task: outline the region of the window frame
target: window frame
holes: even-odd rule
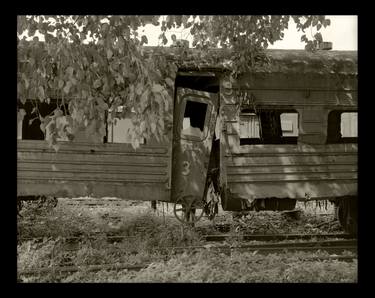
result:
[[[284,111],[279,114],[281,129],[281,133],[283,133],[282,127],[282,123],[281,116],[283,114],[296,114],[297,116],[297,122],[296,120],[297,126],[297,135],[288,136],[282,135],[281,134],[281,138],[296,138],[298,139],[300,129],[299,126],[299,115],[297,111]],[[293,130],[294,132],[294,129]]]
[[[180,139],[191,141],[204,141],[208,136],[209,124],[210,124],[213,105],[209,98],[208,97],[191,93],[187,93],[182,96],[181,99],[180,109],[178,123],[177,127],[178,131],[178,135]],[[208,105],[207,106],[205,117],[203,134],[200,138],[196,136],[187,135],[183,135],[181,132],[183,127],[183,121],[185,113],[187,101],[189,101],[201,103]]]
[[[350,110],[345,109],[341,110],[331,110],[328,112],[327,119],[327,135],[326,144],[334,144],[353,143],[357,143],[358,141],[358,110]],[[342,118],[341,118],[343,113],[356,113],[357,115],[357,136],[355,137],[342,137],[341,134],[341,126]],[[334,116],[337,112],[338,116]],[[332,133],[336,130],[336,134]]]
[[[251,111],[251,109],[247,109],[245,108],[241,109],[239,116],[239,130],[241,126],[241,116],[245,110],[250,110],[249,112],[255,113],[258,117],[259,121],[259,138],[241,138],[240,130],[239,135],[240,146],[259,144],[260,145],[297,145],[300,131],[299,122],[299,118],[300,116],[298,110],[289,107],[284,109],[276,108],[264,108],[257,111]],[[268,139],[265,140],[264,133],[264,127],[265,127],[262,115],[265,111],[273,111],[278,113],[278,118],[280,127],[281,135],[274,138],[279,140],[278,142],[272,141]],[[285,113],[290,113],[297,114],[297,125],[298,131],[297,129],[298,135],[296,136],[282,136],[281,118],[281,114]]]
[[[245,112],[247,113],[240,112],[239,117],[239,134],[240,144],[242,139],[245,144],[242,145],[251,144],[261,144],[262,140],[262,139],[261,118],[259,114],[255,112]],[[241,125],[242,119],[247,118],[245,117],[249,115],[247,114],[255,114],[257,118],[258,122],[259,133],[259,137],[243,138],[241,136]]]
[[[49,103],[45,102],[41,102],[31,99],[27,99],[25,103],[23,103],[19,100],[17,100],[17,111],[22,109],[26,112],[21,123],[17,123],[17,127],[20,124],[22,128],[21,138],[18,140],[23,140],[46,141],[46,132],[44,132],[40,129],[40,133],[38,132],[39,136],[43,134],[43,139],[39,138],[30,138],[29,136],[30,132],[29,131],[35,120],[38,127],[40,126],[40,118],[34,117],[32,124],[26,123],[26,121],[30,120],[29,118],[34,115],[36,116],[36,112],[31,113],[36,105],[40,112],[42,117],[46,117],[49,115],[58,107],[63,111],[64,116],[70,115],[69,107],[67,102],[64,108],[62,104],[59,104],[59,100],[55,98],[51,98]],[[65,142],[68,141],[58,136],[57,141]],[[25,133],[27,129],[28,133]],[[28,136],[26,139],[25,136]],[[47,110],[47,112],[44,111]]]

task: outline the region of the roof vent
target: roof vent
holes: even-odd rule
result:
[[[319,50],[331,50],[332,48],[332,42],[321,42],[319,45]]]

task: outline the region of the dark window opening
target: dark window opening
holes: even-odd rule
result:
[[[246,109],[241,111],[240,118],[240,145],[257,144],[297,144],[298,136],[298,113],[294,111],[276,110],[262,110],[256,112],[252,110]]]
[[[36,105],[41,116],[45,117],[51,114],[57,107],[57,102],[52,100],[49,104],[45,102],[38,102],[26,101],[26,104],[19,103],[18,106],[19,109],[23,109],[25,112],[22,123],[22,139],[27,140],[44,140],[45,136],[43,132],[40,128],[41,122],[37,113],[35,110]],[[69,114],[68,105],[61,109],[64,113]]]
[[[204,103],[195,101],[187,100],[186,103],[185,110],[182,122],[182,128],[181,135],[187,137],[193,137],[201,139],[205,138],[204,137],[204,131],[207,109],[208,104]]]
[[[196,90],[204,91],[208,92],[215,93],[219,92],[219,79],[215,76],[209,76],[189,75],[191,76],[185,75],[178,75],[176,79],[175,84],[176,88],[179,87],[188,88]]]
[[[357,126],[358,128],[357,112],[339,111],[331,111],[328,115],[327,143],[331,144],[336,143],[356,143],[358,138],[358,133]]]

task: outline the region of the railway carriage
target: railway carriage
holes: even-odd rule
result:
[[[27,113],[20,130],[17,152],[17,195],[21,198],[40,196],[67,197],[89,196],[98,197],[114,197],[136,200],[154,200],[174,203],[175,216],[182,222],[196,222],[204,212],[213,218],[220,200],[224,211],[271,210],[292,210],[298,200],[330,200],[338,206],[340,222],[347,231],[356,232],[357,225],[357,52],[321,51],[314,53],[296,50],[267,50],[272,63],[233,79],[225,58],[225,51],[215,50],[215,54],[222,57],[221,62],[215,64],[189,65],[187,60],[179,66],[174,86],[172,119],[173,125],[165,128],[166,141],[162,142],[149,138],[135,150],[129,143],[116,143],[116,131],[130,124],[125,122],[109,129],[105,141],[100,137],[88,140],[78,136],[72,141],[61,141],[58,153],[53,151],[42,138],[35,140],[36,133],[30,133]],[[173,59],[173,48],[167,59]],[[195,51],[189,48],[187,56]]]

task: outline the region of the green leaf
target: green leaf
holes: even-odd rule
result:
[[[94,86],[93,84],[94,88],[98,89],[96,88],[99,88],[102,84],[101,79],[98,79],[94,81]]]
[[[68,94],[70,90],[71,86],[71,82],[69,81],[68,81],[65,86],[63,90],[66,94]]]
[[[146,122],[144,121],[142,121],[140,125],[140,131],[141,133],[145,131],[146,127]]]
[[[71,76],[70,81],[72,85],[76,85],[77,84],[77,80],[73,77],[72,78]]]
[[[107,49],[107,59],[110,59],[113,55],[113,51],[112,53],[111,49]]]
[[[323,22],[323,27],[325,28],[331,24],[331,23],[330,19],[325,19]]]
[[[104,98],[98,97],[97,100],[97,102],[99,106],[102,110],[107,110],[108,108],[108,106],[103,99]]]
[[[154,93],[161,93],[163,89],[164,89],[162,85],[158,84],[153,84],[152,91]]]
[[[63,111],[59,108],[58,108],[54,110],[54,114],[56,117],[60,117],[63,116]]]
[[[165,104],[164,107],[165,112],[168,112],[169,108],[169,100],[166,98],[165,97],[164,104]]]
[[[35,64],[35,60],[32,56],[29,60],[29,62],[32,68]]]
[[[136,87],[136,90],[135,91],[137,95],[141,95],[143,91],[143,84],[140,82],[139,82]]]
[[[23,86],[21,82],[18,82],[17,85],[17,92],[19,93],[19,97],[23,92],[22,93],[23,90]]]
[[[59,89],[63,88],[64,84],[64,81],[60,79],[58,83],[58,87]]]
[[[73,120],[71,116],[70,115],[66,115],[68,116],[65,116],[68,123],[72,128],[73,125]]]
[[[74,71],[73,67],[69,66],[66,70],[66,73],[71,77],[72,76]]]
[[[156,123],[155,122],[151,122],[150,126],[151,128],[151,132],[154,133],[156,132]]]
[[[43,101],[45,98],[45,94],[43,86],[39,86],[38,90],[39,88],[39,98]]]
[[[142,109],[142,113],[147,106],[148,106],[149,100],[149,91],[147,88],[143,93],[140,99]]]
[[[165,80],[167,84],[171,87],[173,87],[174,83],[171,78],[167,77]]]
[[[29,81],[24,73],[23,75],[22,73],[22,77],[25,82],[25,88],[28,89],[29,87]]]
[[[148,40],[146,36],[144,34],[141,38],[141,45],[149,43],[148,42]]]
[[[45,123],[41,123],[40,126],[41,131],[45,134],[46,132],[46,128]],[[31,125],[30,121],[29,124],[30,125]]]
[[[86,99],[88,96],[88,94],[86,90],[81,90],[81,93],[82,99]]]
[[[158,103],[160,106],[163,102],[163,99],[161,95],[159,94],[161,93],[155,93],[154,96],[154,101]]]

